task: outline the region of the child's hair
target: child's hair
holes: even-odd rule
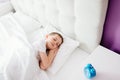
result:
[[[51,35],[56,35],[60,36],[60,37],[62,40],[61,44],[62,44],[64,40],[61,34],[56,32],[52,32],[48,34]]]

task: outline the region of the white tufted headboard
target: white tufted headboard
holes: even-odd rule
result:
[[[105,18],[107,6],[108,4],[108,0],[11,0],[12,4],[16,11],[21,11],[39,21],[45,26],[46,24],[50,23],[57,27],[58,28],[64,33],[70,37],[71,37],[80,41],[81,45],[80,47],[85,50],[89,52],[90,52],[98,45],[99,45],[101,38],[103,26]]]

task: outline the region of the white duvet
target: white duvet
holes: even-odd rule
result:
[[[0,19],[0,55],[1,59],[0,61],[0,65],[2,65],[2,66],[0,70],[5,69],[3,70],[4,78],[6,80],[49,80],[45,72],[39,68],[38,63],[38,62],[35,56],[35,52],[31,45],[28,41],[27,39],[24,31],[20,26],[14,19],[12,16],[12,14],[8,14],[10,15],[4,16],[4,17]]]

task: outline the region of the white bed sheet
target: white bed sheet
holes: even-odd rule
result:
[[[3,79],[8,80],[49,80],[47,75],[46,75],[45,71],[41,70],[39,67],[38,62],[34,53],[35,53],[35,52],[29,41],[28,41],[24,31],[21,26],[14,18],[13,15],[13,13],[9,13],[11,14],[8,14],[0,18],[0,59],[1,57],[0,62],[0,80],[5,80]]]

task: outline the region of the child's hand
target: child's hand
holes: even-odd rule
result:
[[[58,51],[58,48],[54,48],[56,49],[52,49],[48,52],[51,53],[55,53],[55,55]]]

